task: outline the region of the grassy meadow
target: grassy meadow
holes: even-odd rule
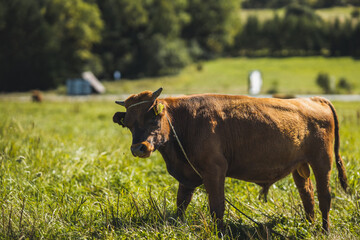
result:
[[[334,7],[330,8],[316,9],[315,12],[317,14],[323,19],[326,21],[332,21],[336,19],[337,17],[340,21],[344,21],[351,18],[351,13],[355,8],[356,7],[349,6],[347,7]],[[273,18],[274,14],[276,14],[281,17],[285,15],[285,11],[284,7],[279,9],[241,9],[239,12],[239,16],[242,22],[246,22],[248,17],[251,16],[256,16],[262,21]]]
[[[349,57],[337,58],[313,57],[270,58],[243,58],[223,58],[202,63],[202,70],[198,71],[196,63],[187,67],[177,75],[164,77],[152,78],[145,78],[138,80],[133,80],[123,79],[116,82],[112,81],[104,82],[108,92],[112,94],[129,93],[136,93],[145,90],[155,90],[160,86],[164,87],[164,91],[168,94],[199,93],[211,92],[216,93],[243,94],[247,94],[248,79],[248,75],[250,71],[257,69],[262,72],[263,80],[262,94],[266,94],[275,84],[279,93],[296,94],[321,94],[322,90],[316,83],[316,78],[320,72],[324,72],[337,81],[343,77],[353,86],[352,93],[360,94],[360,61]]]
[[[166,171],[165,163],[157,151],[148,159],[134,158],[130,152],[131,136],[129,131],[112,123],[112,114],[122,108],[110,102],[45,102],[40,104],[0,101],[0,239],[196,239],[217,239],[208,209],[207,197],[202,187],[196,191],[183,221],[175,218],[177,183]],[[227,204],[225,213],[226,233],[225,239],[266,239],[270,234],[274,239],[289,238],[322,239],[360,239],[360,233],[360,115],[360,103],[335,103],[341,123],[341,151],[347,170],[351,194],[346,194],[341,190],[335,166],[331,176],[332,199],[331,222],[331,232],[329,237],[322,235],[320,213],[316,198],[316,221],[313,225],[306,221],[301,202],[292,178],[288,177],[271,186],[267,203],[258,200],[259,187],[254,184],[232,179],[226,180],[226,196],[238,208],[261,225],[256,224],[239,213]]]

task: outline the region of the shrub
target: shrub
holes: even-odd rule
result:
[[[359,18],[360,14],[360,12],[359,8],[354,8],[351,13],[351,17],[354,18]]]
[[[321,20],[321,17],[316,14],[314,10],[309,7],[298,4],[290,4],[286,9],[285,16],[286,18],[292,16],[300,17],[304,17],[314,21],[319,20]]]
[[[341,90],[341,89],[345,91],[347,93],[351,93],[353,85],[352,87],[352,85],[346,78],[342,77],[339,80],[338,84],[337,82],[337,88]]]
[[[274,80],[271,84],[271,86],[267,92],[269,94],[277,94],[279,92],[278,87],[279,89],[279,84],[277,80]]]
[[[182,40],[178,39],[171,40],[166,38],[159,34],[153,36],[150,40],[146,42],[144,46],[145,50],[145,55],[143,59],[145,65],[145,75],[151,76],[168,75],[174,74],[178,73],[181,69],[190,63],[191,61],[189,54],[184,42]]]
[[[322,88],[323,92],[327,94],[334,93],[335,91],[334,81],[331,79],[327,73],[319,73],[316,80],[317,85],[321,88]]]

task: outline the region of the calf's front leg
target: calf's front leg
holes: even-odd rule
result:
[[[191,188],[187,187],[179,182],[179,184],[177,196],[177,216],[181,218],[182,218],[185,212],[185,211],[189,204],[192,198],[193,193],[195,189],[196,188]]]
[[[225,174],[220,171],[213,172],[215,173],[205,175],[203,181],[206,190],[208,194],[210,208],[210,212],[213,218],[216,219],[218,230],[222,231],[224,230],[223,219],[225,207],[224,185],[225,181]]]

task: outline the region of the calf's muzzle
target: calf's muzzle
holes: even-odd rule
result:
[[[154,148],[149,142],[145,141],[140,143],[134,144],[131,146],[131,150],[132,154],[136,157],[146,158],[150,156],[152,152],[153,150],[154,152]]]

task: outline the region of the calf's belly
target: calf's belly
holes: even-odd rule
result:
[[[258,183],[264,183],[273,182],[277,181],[291,173],[300,164],[305,161],[305,158],[298,156],[295,154],[285,154],[271,155],[268,153],[263,154],[258,154],[254,156],[249,156],[236,159],[229,164],[229,167],[227,172],[227,176],[241,180]]]
[[[238,172],[236,169],[228,172],[227,176],[233,178],[245,181],[257,183],[273,183],[285,177],[291,173],[295,168],[295,166],[287,166],[289,167],[277,168],[273,168],[257,169],[259,168],[254,169],[254,168],[238,170]]]

